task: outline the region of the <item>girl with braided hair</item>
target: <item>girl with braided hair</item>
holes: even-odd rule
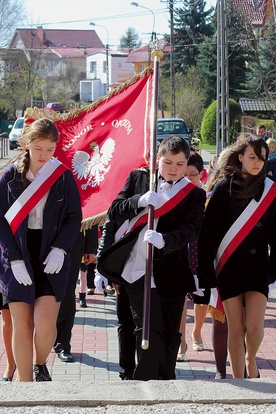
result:
[[[9,305],[13,325],[12,340],[14,357],[20,381],[33,381],[33,347],[35,351],[35,359],[34,372],[36,381],[52,381],[46,366],[47,358],[56,339],[56,321],[61,301],[65,293],[69,268],[69,252],[79,232],[82,218],[79,193],[72,174],[66,167],[53,157],[59,137],[57,128],[53,121],[43,118],[25,126],[20,144],[25,152],[20,160],[6,167],[0,179],[0,289],[3,294],[3,304]]]

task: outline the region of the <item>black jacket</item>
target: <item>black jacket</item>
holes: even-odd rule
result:
[[[153,274],[158,291],[162,297],[179,297],[195,289],[194,279],[190,269],[187,254],[187,247],[188,243],[194,241],[198,235],[203,216],[205,200],[205,191],[196,186],[189,194],[170,211],[159,218],[157,227],[157,231],[161,233],[165,241],[165,245],[163,249],[154,249],[153,268]],[[133,170],[130,175],[124,187],[112,204],[109,210],[108,215],[111,221],[119,223],[127,219],[131,219],[137,215],[142,209],[138,208],[138,201],[141,195],[148,191],[149,187],[149,172],[146,170]],[[117,253],[117,262],[120,258],[124,261],[128,257],[124,255],[129,253],[129,245],[123,240],[115,244],[124,247],[116,252],[116,245],[112,247],[115,259]],[[130,241],[131,249],[137,239],[132,234],[138,233],[140,229],[132,231],[126,238]]]
[[[242,206],[236,202],[231,196],[229,189],[229,181],[225,179],[220,182],[216,185],[206,210],[200,233],[199,240],[198,256],[199,262],[199,271],[198,275],[200,283],[200,287],[204,288],[218,286],[222,300],[233,297],[248,291],[257,291],[266,295],[268,284],[276,280],[276,198],[272,203],[265,213],[256,224],[246,237],[236,249],[230,257],[222,269],[217,279],[214,268],[214,259],[220,243],[227,231],[244,210],[246,206]],[[270,256],[268,253],[268,245],[270,245]],[[258,198],[262,195],[262,190],[261,193]]]

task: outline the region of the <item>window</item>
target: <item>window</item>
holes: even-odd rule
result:
[[[95,61],[91,61],[90,64],[90,73],[95,73],[97,69],[97,62]]]
[[[61,61],[60,64],[60,70],[61,72],[65,72],[66,70],[66,63],[63,61]]]
[[[54,61],[49,61],[48,64],[48,69],[49,71],[53,71],[54,69]]]
[[[107,68],[106,61],[103,61],[103,73],[106,73],[107,72]]]

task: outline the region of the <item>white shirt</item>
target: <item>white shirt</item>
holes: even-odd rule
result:
[[[129,259],[127,260],[122,273],[122,277],[129,283],[133,283],[141,278],[145,274],[146,268],[146,259],[147,243],[143,243],[144,236],[147,229],[146,225],[140,232],[137,240],[135,244],[130,253]],[[158,179],[157,188],[157,194],[160,195],[173,186],[161,179]],[[154,281],[153,276],[151,279],[151,287],[154,288],[156,287]],[[155,218],[153,228],[156,229],[158,221],[159,220]]]
[[[43,214],[47,198],[49,194],[49,190],[40,200],[37,204],[30,212],[28,218],[28,228],[33,229],[42,229],[43,227]],[[26,175],[26,178],[31,182],[35,180],[35,178],[39,176],[45,167],[48,163],[47,163],[34,175],[29,169]]]

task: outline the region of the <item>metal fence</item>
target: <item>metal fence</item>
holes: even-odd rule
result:
[[[0,134],[0,158],[6,158],[4,157],[8,156],[9,148],[9,144],[8,133],[4,132]]]

